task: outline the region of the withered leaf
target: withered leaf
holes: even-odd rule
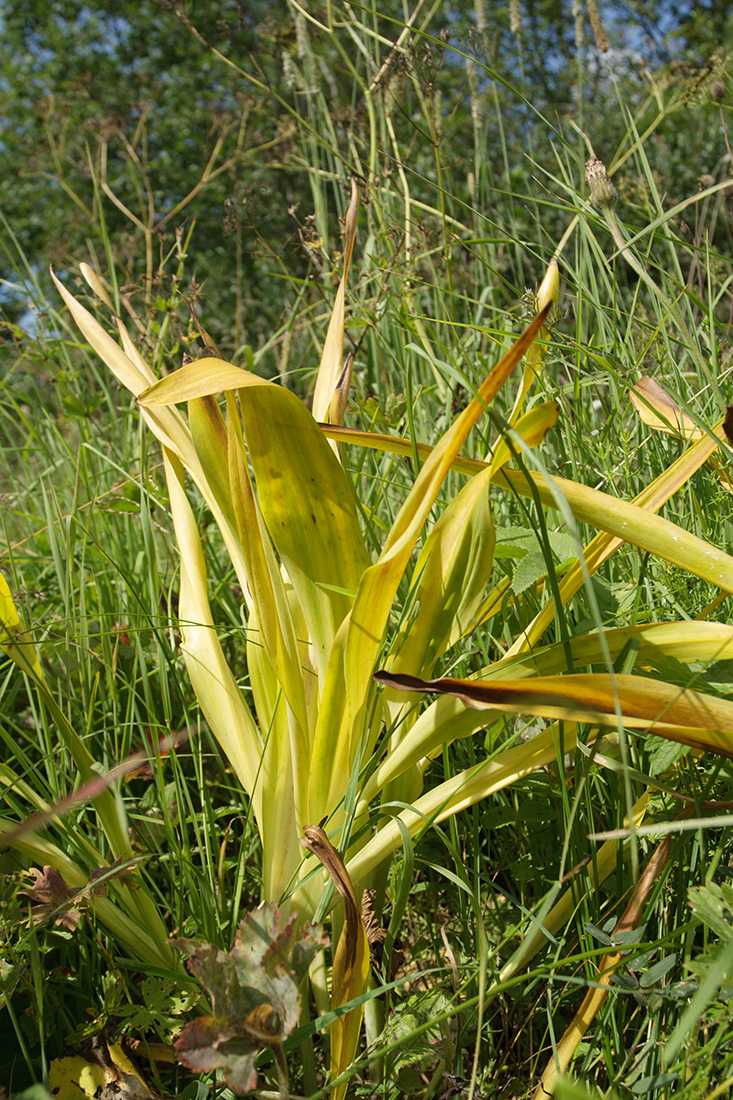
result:
[[[262,1047],[278,1048],[297,1025],[300,1015],[299,985],[317,952],[328,943],[320,926],[307,923],[298,932],[294,916],[281,928],[278,907],[271,903],[264,903],[241,922],[231,952],[225,952],[212,945],[188,940],[175,941],[189,956],[188,967],[205,989],[211,999],[213,1015],[192,1021],[181,1033],[175,1044],[179,1060],[198,1073],[221,1069],[230,1087],[236,1092],[250,1091],[256,1087],[255,1058]]]
[[[345,903],[346,915],[344,931],[347,935],[347,957],[349,966],[353,966],[357,948],[357,929],[360,925],[360,913],[354,888],[347,873],[343,860],[328,839],[322,827],[318,826],[305,826],[303,830],[304,836],[300,838],[301,845],[317,857],[324,866]]]
[[[68,887],[60,872],[51,866],[44,866],[43,873],[36,868],[31,868],[28,873],[32,880],[32,885],[17,892],[28,897],[35,903],[31,909],[31,918],[34,924],[50,920],[74,932],[80,917],[80,910],[73,905],[75,895]]]
[[[333,960],[331,1002],[332,1008],[338,1008],[365,993],[368,983],[370,960],[369,947],[355,891],[341,856],[330,842],[321,825],[304,827],[300,843],[321,861],[345,903],[345,920]],[[360,1006],[334,1020],[330,1027],[331,1047],[331,1079],[334,1080],[341,1075],[353,1059],[359,1035],[363,1010]],[[332,1100],[343,1100],[349,1082],[343,1082],[331,1092]]]
[[[90,874],[88,885],[81,891],[80,896],[84,897],[101,896],[107,896],[106,883],[113,879],[128,878],[134,880],[127,885],[134,890],[135,865],[121,857],[108,865],[93,870]]]
[[[373,888],[364,892],[362,900],[361,916],[372,955],[380,949],[387,936],[387,930],[381,926],[375,912],[375,904],[376,892]]]
[[[103,1036],[98,1036],[77,1054],[54,1059],[49,1065],[48,1084],[51,1095],[59,1098],[84,1096],[104,1100],[155,1100],[154,1095],[147,1085],[131,1058],[119,1043],[111,1043]]]

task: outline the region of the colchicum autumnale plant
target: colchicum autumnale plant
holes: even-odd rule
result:
[[[631,648],[642,671],[670,657],[697,665],[733,656],[733,627],[701,622],[657,623],[600,632],[537,648],[554,615],[554,601],[567,602],[624,541],[659,556],[729,591],[733,591],[733,558],[655,514],[715,451],[721,428],[701,438],[633,501],[626,502],[561,478],[509,466],[510,459],[537,446],[558,417],[553,402],[523,412],[525,398],[543,363],[547,319],[558,292],[558,269],[554,260],[539,291],[536,317],[496,365],[435,447],[343,427],[351,367],[343,364],[345,290],[355,239],[359,199],[354,187],[345,225],[344,268],[321,361],[311,413],[294,393],[218,358],[200,358],[158,381],[117,317],[119,345],[57,279],[57,287],[83,336],[139,403],[143,417],[162,445],[173,523],[181,560],[179,615],[182,653],[204,716],[251,801],[262,845],[264,900],[279,902],[304,921],[312,917],[325,889],[298,838],[318,821],[346,860],[344,873],[357,897],[408,835],[412,836],[573,751],[580,734],[591,743],[599,725],[618,730],[634,729],[733,756],[733,702],[616,668]],[[560,511],[566,523],[585,522],[599,531],[566,572],[539,614],[504,656],[465,681],[431,678],[444,654],[509,596],[508,582],[489,592],[495,541],[488,496],[491,484]],[[186,476],[197,487],[218,525],[246,604],[246,644],[253,710],[235,681],[214,628],[199,530],[187,493]],[[414,455],[423,463],[374,561],[362,534],[353,485],[338,456],[344,444]],[[475,766],[423,793],[423,777],[435,753],[508,714],[538,715],[549,724],[528,743],[504,739]],[[468,435],[524,355],[524,374],[510,418],[512,433],[499,439],[487,463],[459,456]],[[369,974],[362,929],[349,967],[337,969],[329,996],[324,969],[311,972],[320,1011],[364,998]],[[332,1025],[332,1081],[349,1069],[358,1042],[361,1006]],[[449,469],[467,476],[466,484],[427,531],[428,520]],[[593,890],[615,865],[613,845],[601,850],[587,881]],[[543,944],[542,935],[529,937],[501,977],[515,973]],[[404,689],[446,693],[421,712],[405,705]],[[565,893],[544,920],[549,931],[568,918],[572,899]],[[100,279],[84,264],[81,273],[98,297],[113,309]],[[408,579],[409,607],[393,625],[398,589]],[[4,644],[12,656],[15,639],[6,614]],[[373,809],[382,801],[408,806],[397,813]],[[632,811],[636,823],[643,817],[644,799]]]

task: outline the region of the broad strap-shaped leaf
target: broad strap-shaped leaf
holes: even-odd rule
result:
[[[597,536],[597,547],[592,560],[603,559],[626,540],[733,592],[733,558],[674,524],[652,514],[681,487],[715,450],[722,432],[722,421],[711,429],[711,435],[699,440],[631,503],[565,479],[552,476],[552,487],[565,499],[576,518],[600,528],[603,533]],[[515,470],[500,470],[494,479],[496,484],[512,492],[533,499],[537,493],[542,503],[552,507],[559,507],[546,476],[538,473],[525,474]],[[372,449],[411,456],[411,441],[353,429],[324,427],[323,432],[329,437]],[[486,464],[458,456],[451,465],[454,470],[471,474],[479,472]],[[426,460],[432,450],[428,445],[416,444],[419,457]],[[582,584],[582,572],[578,570],[580,579],[575,590]],[[595,539],[586,552],[596,545]]]
[[[722,422],[711,429],[699,424],[686,412],[678,404],[655,380],[648,376],[643,376],[629,392],[629,397],[643,423],[655,430],[688,440],[701,440],[712,435],[722,439],[728,434],[730,410]],[[710,456],[710,464],[714,468],[721,487],[729,494],[733,494],[733,478],[730,473],[728,461],[724,454],[719,455],[714,451]]]
[[[490,465],[472,478],[449,504],[428,534],[414,569],[419,610],[415,618],[407,623],[392,647],[395,657],[392,671],[406,671],[424,674],[430,670],[437,658],[471,628],[490,577],[493,564],[494,534],[488,495],[491,480],[499,469],[512,457],[512,451],[505,439],[500,439],[495,448]],[[515,430],[529,448],[537,446],[556,422],[559,410],[554,402],[537,407],[520,419]]]
[[[716,450],[720,426],[712,428],[713,439],[707,436],[699,441],[631,503],[553,475],[552,486],[567,502],[575,517],[618,539],[617,546],[626,541],[675,564],[728,591],[733,591],[733,558],[676,525],[653,514],[692,474]],[[510,469],[501,469],[494,478],[496,485],[533,500],[536,493],[543,504],[556,509],[558,502],[546,477],[538,473],[525,473]],[[412,453],[411,441],[345,428],[323,428],[324,434],[341,441],[408,456]],[[471,474],[479,471],[484,463],[458,457],[452,464],[454,470]],[[422,459],[432,453],[429,447],[419,444],[416,449]]]
[[[345,653],[348,624],[346,620],[339,630],[332,644],[326,678],[320,703],[310,765],[309,790],[309,820],[318,820],[332,813],[343,798],[353,765],[352,746],[346,703]]]
[[[523,680],[476,681],[445,678],[428,681],[405,675],[396,676],[380,671],[374,675],[378,681],[403,690],[456,695],[468,705],[480,710],[527,714],[616,727],[620,718],[628,728],[645,729],[695,748],[708,750],[733,758],[733,702],[649,678],[626,674],[609,675],[603,673],[573,674],[562,676],[533,677]]]
[[[395,670],[429,672],[439,656],[471,626],[474,614],[480,605],[493,568],[494,532],[489,502],[490,468],[470,480],[442,513],[426,539],[414,569],[419,607],[414,619],[410,619],[393,644]]]
[[[535,406],[533,409],[519,417],[513,426],[513,431],[519,435],[527,447],[532,449],[540,445],[549,431],[555,426],[560,412],[558,404],[554,402],[547,402]],[[489,464],[492,481],[496,474],[505,464],[513,459],[518,448],[509,444],[511,440],[502,435],[497,441],[492,453]]]
[[[144,409],[163,408],[220,393],[236,392],[249,387],[270,386],[274,384],[240,367],[217,358],[205,357],[189,362],[164,378],[157,380],[139,394],[139,406]]]
[[[406,827],[410,836],[414,837],[431,823],[440,823],[527,775],[556,761],[559,753],[558,731],[551,726],[528,742],[499,752],[495,756],[461,772],[422,795],[407,809],[381,826],[372,838],[347,862],[347,870],[352,880],[357,883],[363,882],[366,876],[402,846],[403,838],[398,819]],[[565,723],[561,751],[566,754],[574,752],[576,745],[576,731],[573,723]]]
[[[680,528],[663,520],[646,528],[644,515],[656,512],[715,451],[723,434],[722,420],[629,503],[559,478],[553,478],[553,484],[562,494],[576,517],[601,529],[585,550],[587,568],[591,574],[625,541],[631,542],[730,590],[733,580],[730,567],[731,559]],[[390,436],[347,428],[324,427],[323,431],[328,437],[367,448],[411,456],[412,442]],[[533,484],[544,502],[555,508],[558,504],[542,474],[531,474],[532,482],[517,471],[500,471],[494,480],[500,486],[528,497],[534,497]],[[511,649],[512,653],[533,646],[553,619],[554,609],[551,600]],[[565,603],[583,584],[584,572],[578,563],[563,577],[560,584],[561,597]],[[458,456],[452,464],[453,470],[471,475],[479,472],[484,463]],[[416,444],[419,458],[425,460],[432,451],[428,445]],[[718,561],[724,566],[724,570],[715,570]]]
[[[136,957],[154,966],[170,970],[178,969],[168,938],[168,933],[158,911],[145,891],[138,889],[131,890],[123,881],[114,881],[115,901],[103,896],[94,897],[95,916]],[[13,843],[13,847],[29,860],[41,866],[50,866],[61,873],[67,885],[75,891],[83,890],[89,883],[89,875],[60,848],[42,834],[26,834]],[[0,846],[17,828],[17,823],[0,817]],[[104,867],[105,861],[101,852],[96,854],[96,867]],[[95,856],[93,848],[89,856]]]
[[[35,645],[30,635],[23,624],[14,602],[5,577],[0,572],[0,647],[6,654],[20,669],[34,680],[42,680],[43,674]]]
[[[629,390],[628,395],[631,402],[643,423],[652,429],[682,438],[688,441],[697,441],[706,434],[680,407],[652,377],[645,375]]]
[[[726,624],[690,621],[667,624],[648,624],[605,631],[603,637],[596,633],[570,639],[568,645],[556,644],[527,653],[505,658],[480,670],[471,678],[479,681],[515,679],[552,675],[567,671],[569,649],[574,668],[605,664],[607,652],[613,661],[630,646],[637,651],[637,666],[653,665],[666,660],[700,664],[733,659],[733,627]],[[425,762],[453,740],[470,736],[485,725],[493,717],[471,707],[455,696],[441,695],[423,711],[407,734],[385,757],[363,788],[360,805],[368,805],[385,786],[419,761]],[[691,683],[696,678],[690,673]]]
[[[186,421],[176,408],[142,408],[142,414],[147,424],[160,443],[181,461],[193,479],[215,518],[219,526],[240,584],[246,593],[246,576],[237,537],[220,508],[216,496],[203,471]],[[155,377],[138,352],[120,320],[116,318],[124,350],[105,331],[93,315],[74,298],[52,272],[52,278],[75,323],[89,344],[120,382],[137,398],[155,382]],[[89,269],[82,265],[82,270],[89,274]]]
[[[256,616],[253,615],[247,631],[247,665],[255,711],[261,724],[262,738],[262,753],[257,779],[258,789],[261,793],[256,802],[257,820],[262,846],[263,897],[280,898],[287,894],[302,862],[300,850],[296,842],[303,816],[307,809],[307,772],[296,777],[295,771],[304,767],[299,759],[302,735],[267,653],[258,636]]]
[[[723,437],[722,419],[696,443],[692,446],[635,497],[631,503],[651,513],[657,512],[717,450],[717,440]],[[578,560],[559,581],[559,592],[562,605],[566,604],[583,585],[586,573],[591,576],[624,543],[623,539],[601,530],[583,551],[585,569]],[[508,655],[532,649],[553,620],[555,613],[554,600],[550,599],[510,649]]]
[[[437,658],[475,626],[493,566],[494,533],[489,504],[489,485],[497,470],[517,453],[502,436],[494,448],[490,465],[472,478],[440,516],[426,539],[413,572],[419,609],[415,616],[407,621],[391,648],[394,658],[390,663],[392,671],[429,675]],[[527,447],[537,446],[557,420],[559,409],[554,402],[537,407],[517,421],[515,432]],[[422,790],[422,768],[416,758],[409,770],[404,770],[399,778],[381,787],[381,801],[413,802]],[[381,697],[389,710],[388,725],[394,728],[390,743],[390,758],[396,745],[405,739],[417,716],[416,707],[400,715],[405,705],[401,693],[387,689]],[[515,448],[520,446],[515,436]]]
[[[141,397],[140,402],[145,408],[236,390],[241,408],[248,455],[254,471],[258,499],[267,529],[301,603],[314,651],[314,663],[320,676],[325,675],[331,643],[337,630],[351,606],[350,592],[354,591],[369,561],[359,527],[350,482],[309,412],[293,393],[217,358],[194,361],[159,382]]]
[[[182,636],[181,648],[189,675],[204,716],[243,786],[252,799],[257,819],[261,792],[256,783],[261,753],[260,735],[225,659],[214,625],[208,599],[206,571],[202,553],[198,526],[183,487],[183,472],[179,463],[164,450],[164,461],[174,527],[181,556],[181,578],[179,604],[179,619]]]
[[[222,413],[216,400],[213,396],[190,400],[188,404],[188,422],[194,446],[204,474],[218,505],[232,530],[237,530],[228,465],[228,452],[227,429]]]
[[[388,661],[393,672],[417,672],[421,675],[430,675],[436,661],[443,652],[474,625],[474,615],[481,605],[492,570],[495,538],[489,501],[491,469],[487,468],[468,482],[442,513],[426,539],[414,569],[419,606],[416,616],[408,618],[391,647],[394,658]],[[417,708],[406,706],[404,693],[387,688],[381,695],[387,712],[384,718],[392,732],[390,738],[390,749],[406,738],[418,714]],[[422,791],[422,772],[416,759],[409,771],[403,770],[399,778],[380,788],[381,802],[411,803]]]
[[[216,387],[199,394],[200,374],[195,367],[189,376],[194,388],[183,397],[190,401],[191,429],[177,409],[159,405],[141,406],[144,418],[168,452],[168,476],[182,560],[182,588],[180,609],[184,635],[183,650],[190,676],[205,715],[242,784],[253,797],[253,807],[259,827],[263,829],[264,804],[256,782],[261,767],[268,772],[269,754],[261,762],[262,740],[228,667],[213,626],[206,590],[206,577],[198,530],[183,489],[180,461],[191,475],[217,520],[246,600],[251,607],[251,589],[261,597],[258,610],[268,607],[267,627],[288,605],[273,594],[281,578],[260,516],[258,525],[249,525],[248,559],[238,536],[243,516],[236,516],[227,471],[231,441],[223,434],[223,420],[212,396]],[[122,350],[93,317],[57,280],[57,286],[80,330],[115,375],[137,397],[157,381],[142,359],[119,318],[115,318],[123,346]],[[298,647],[292,624],[284,613],[278,642],[272,648],[281,680],[299,724],[293,742],[304,745],[307,727]],[[264,875],[284,889],[293,872],[295,825],[290,819],[289,859],[283,865],[282,854],[275,845]],[[224,367],[228,390],[263,382],[239,368],[212,359],[217,368]],[[279,797],[294,813],[293,777],[289,769],[283,776]],[[95,292],[105,299],[104,290],[88,269],[82,271]],[[271,569],[272,588],[263,595],[261,587],[266,566]],[[259,573],[252,563],[257,554],[266,561]],[[283,769],[269,769],[270,791],[274,791],[272,777]],[[244,508],[244,527],[253,518]],[[288,815],[283,812],[278,820],[285,828]],[[283,839],[280,831],[274,831],[273,840]],[[282,640],[287,635],[292,647]],[[284,654],[292,660],[285,664]]]
[[[344,923],[334,957],[332,971],[332,1009],[336,1009],[367,992],[370,961],[369,947],[355,891],[340,855],[331,844],[322,828],[318,826],[306,826],[300,842],[309,851],[316,856],[326,869],[345,904]],[[334,1020],[330,1027],[331,1047],[331,1081],[336,1080],[352,1063],[359,1037],[363,1008],[355,1008]],[[331,1091],[332,1100],[344,1100],[348,1086],[347,1080]]]
[[[476,674],[477,679],[501,677],[508,679],[540,675],[544,676],[568,671],[568,647],[574,668],[590,665],[605,665],[607,652],[613,661],[631,645],[636,652],[636,664],[640,667],[653,667],[667,659],[696,665],[733,660],[733,625],[692,619],[668,623],[649,623],[589,633],[572,638],[568,644],[557,643],[514,655],[509,654]],[[690,681],[696,680],[695,674],[690,672]]]
[[[108,334],[90,312],[77,301],[51,270],[51,276],[75,323],[87,341],[127,390],[136,396],[153,383],[155,379],[151,370],[139,361],[133,361]]]
[[[313,650],[313,662],[322,683],[333,640],[352,605],[352,596],[369,561],[357,516],[352,488],[348,477],[307,409],[294,395],[276,386],[247,390],[239,395],[249,456],[254,471],[258,498],[268,530],[301,604]]]
[[[312,403],[312,412],[315,420],[342,424],[349,384],[344,377],[345,368],[350,379],[350,363],[343,364],[343,347],[345,312],[345,292],[356,235],[356,229],[359,205],[359,196],[356,180],[352,178],[352,190],[350,204],[347,210],[344,226],[343,271],[336,297],[323,350]]]
[[[457,681],[456,695],[473,694],[470,704],[488,707],[484,713],[579,714],[596,724],[617,725],[616,698],[628,726],[661,735],[670,740],[733,757],[733,702],[681,689],[673,685],[633,676],[594,676],[548,677],[532,693],[532,680],[479,685],[471,681]],[[413,837],[429,822],[440,822],[556,759],[558,752],[572,753],[576,746],[575,722],[565,721],[562,740],[552,725],[525,744],[504,751],[430,790],[398,816]],[[352,880],[359,882],[402,844],[400,827],[394,820],[387,822],[346,865]],[[408,686],[402,676],[400,686],[407,690],[431,690],[430,685],[416,681]],[[477,703],[481,687],[497,689],[498,694]],[[565,683],[568,692],[563,693],[559,683]],[[390,677],[384,674],[384,682],[391,683]],[[453,691],[449,681],[445,688]]]
[[[561,478],[553,477],[550,482],[540,474],[521,472],[505,468],[497,474],[496,483],[529,498],[539,497],[542,504],[554,508],[559,507],[555,492],[565,499],[576,518],[668,561],[727,591],[733,592],[733,557],[669,521],[635,504]]]
[[[253,610],[248,627],[248,638],[253,641],[252,633],[255,628],[259,633],[258,643],[262,646],[284,692],[299,729],[293,744],[293,765],[303,770],[309,749],[309,717],[306,704],[303,665],[291,607],[277,559],[250,481],[240,421],[234,396],[231,392],[227,397],[229,412],[227,427],[227,463],[236,527],[239,533],[248,579]],[[258,711],[262,721],[267,722],[268,711]],[[306,637],[307,629],[304,622],[301,636]]]
[[[353,738],[360,736],[360,718],[371,684],[371,678],[396,592],[418,537],[447,473],[470,432],[516,366],[540,330],[549,310],[549,306],[530,325],[502,358],[479,388],[478,396],[473,399],[430,453],[393,524],[378,562],[364,572],[359,584],[350,617],[346,642],[346,673],[348,719]]]

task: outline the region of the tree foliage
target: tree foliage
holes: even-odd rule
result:
[[[380,60],[390,62],[378,79],[416,197],[436,207],[443,202],[460,216],[491,201],[491,229],[500,231],[509,212],[503,196],[531,188],[532,161],[551,171],[553,137],[578,113],[602,153],[611,151],[625,129],[624,109],[648,94],[648,67],[698,52],[702,62],[728,26],[726,4],[622,3],[602,11],[589,3],[577,19],[568,0],[552,0],[514,5],[459,4],[437,7],[429,19],[416,19],[403,51],[391,54],[386,44],[397,41],[405,26],[401,4],[380,5],[379,14],[346,10],[330,30],[286,2],[240,4],[219,0],[206,5],[58,0],[50,3],[9,1],[3,5],[2,66],[2,153],[8,167],[0,182],[0,208],[36,276],[52,261],[62,270],[84,258],[104,266],[102,246],[89,227],[103,217],[110,250],[137,294],[170,293],[159,272],[195,220],[185,263],[188,293],[196,300],[205,284],[205,322],[229,355],[264,342],[298,291],[283,292],[283,278],[321,282],[328,276],[316,246],[335,246],[333,214],[343,214],[343,182],[352,172],[377,188],[402,168],[384,132],[371,133],[365,95]],[[689,188],[691,173],[713,172],[717,157],[715,116],[683,103],[672,124],[680,134],[664,176]],[[13,271],[15,248],[0,273],[17,288],[4,290],[5,318],[17,322],[26,309],[28,276]],[[354,47],[357,16],[376,36],[374,57],[365,58]],[[532,273],[516,255],[505,272],[514,293]],[[614,89],[601,51],[609,43],[618,84]],[[148,225],[154,241],[146,259],[137,223]],[[493,156],[476,161],[476,132]],[[313,176],[312,145],[320,147],[321,178]],[[700,159],[685,157],[692,129]],[[201,187],[202,174],[214,152],[213,177]],[[368,166],[369,145],[376,137],[378,163]],[[319,114],[319,95],[327,103],[331,126]],[[377,179],[365,179],[365,166],[376,169]],[[435,175],[438,149],[444,164]]]

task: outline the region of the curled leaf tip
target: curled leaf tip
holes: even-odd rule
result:
[[[357,939],[360,926],[360,914],[355,891],[341,856],[330,842],[321,826],[303,826],[303,837],[299,838],[300,844],[319,859],[345,903],[346,920],[344,927],[344,933],[346,937],[346,956],[349,968],[353,965],[357,952]]]

